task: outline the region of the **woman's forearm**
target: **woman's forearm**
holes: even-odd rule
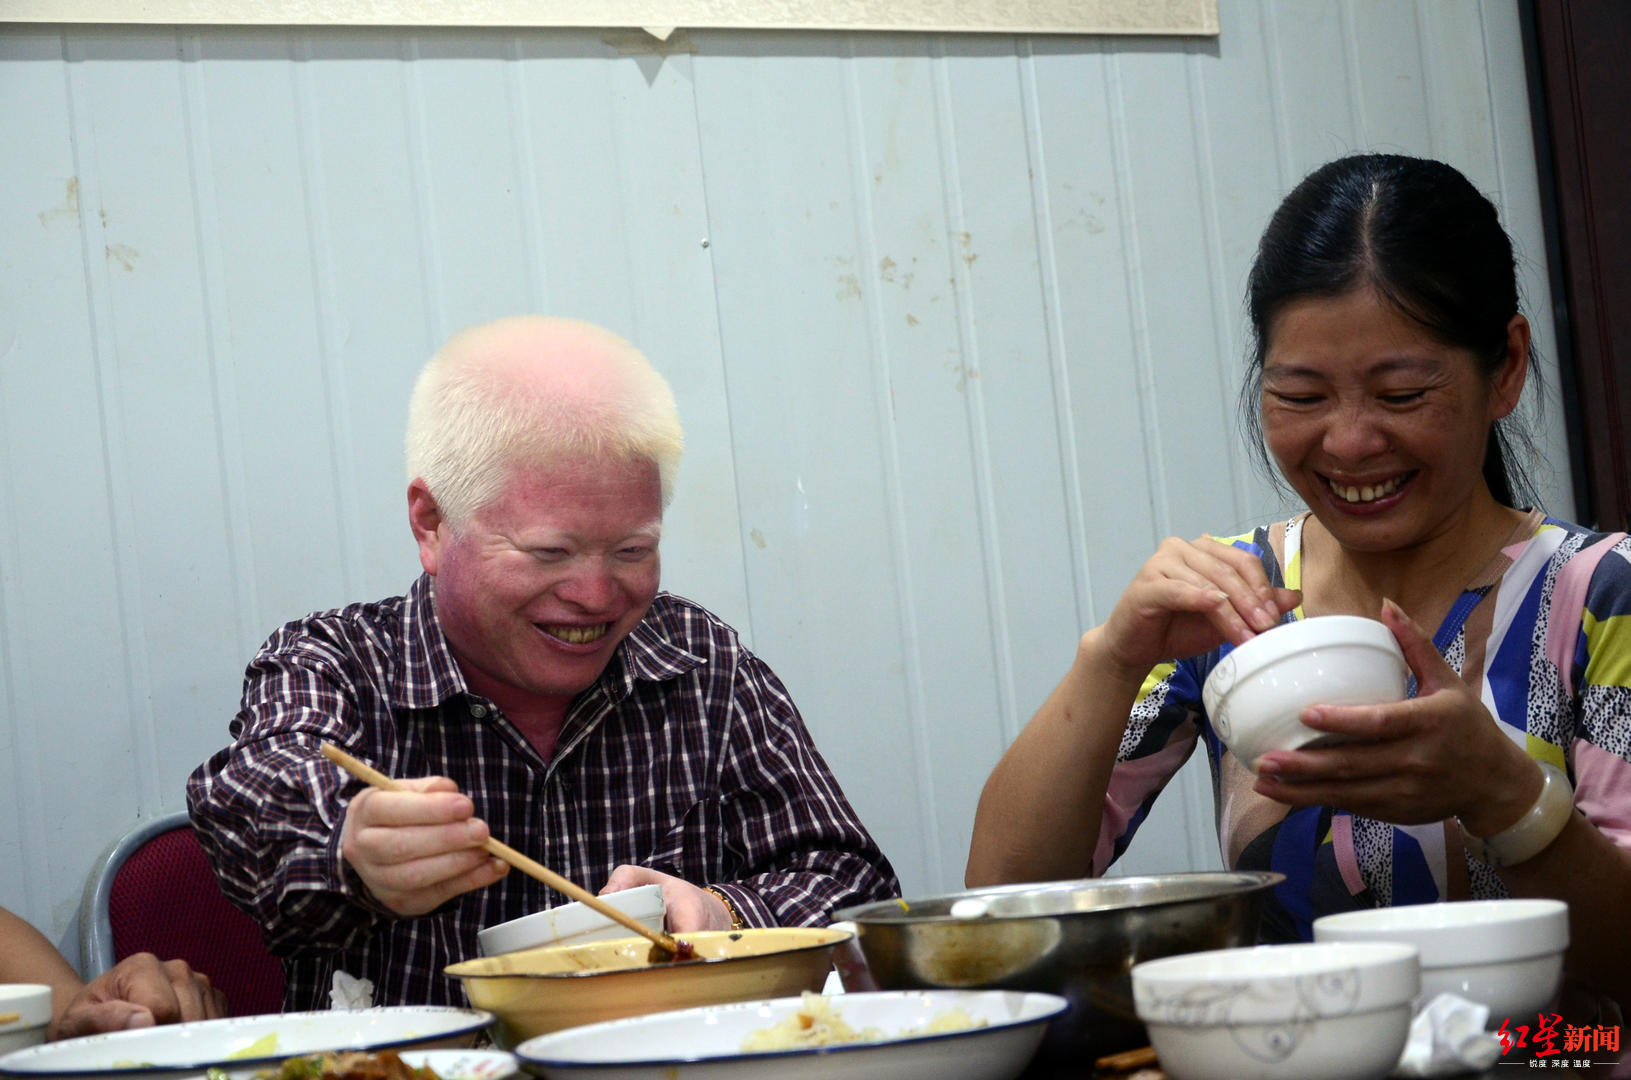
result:
[[[1624,1007],[1631,1007],[1631,935],[1625,931],[1626,912],[1631,911],[1631,853],[1619,847],[1577,812],[1554,841],[1536,857],[1498,871],[1514,896],[1559,898],[1569,904],[1570,944],[1564,963],[1569,976],[1618,1001]]]
[[[1058,880],[1090,875],[1110,773],[1131,708],[1147,671],[1134,673],[1118,668],[1103,652],[1097,629],[1083,636],[1073,666],[1006,752],[984,786],[977,810],[965,880],[970,887],[1022,881]]]

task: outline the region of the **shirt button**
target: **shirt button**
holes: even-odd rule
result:
[[[477,719],[484,718],[488,712],[487,706],[477,703],[473,703],[470,707],[470,714]]]

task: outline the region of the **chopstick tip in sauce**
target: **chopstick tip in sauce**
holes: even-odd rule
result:
[[[697,959],[695,947],[683,939],[673,938],[675,948],[672,952],[660,944],[655,942],[650,946],[647,956],[647,963],[653,965],[680,962]]]

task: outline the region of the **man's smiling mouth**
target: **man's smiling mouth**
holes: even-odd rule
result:
[[[545,634],[566,643],[578,645],[591,643],[600,639],[608,632],[611,624],[604,623],[588,626],[578,626],[535,624]]]
[[[1396,493],[1415,473],[1405,472],[1376,483],[1358,485],[1341,483],[1329,477],[1321,476],[1328,488],[1337,498],[1349,503],[1368,503]]]

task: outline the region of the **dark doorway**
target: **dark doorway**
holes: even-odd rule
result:
[[[1572,427],[1576,512],[1583,523],[1606,529],[1631,529],[1631,74],[1631,3],[1618,0],[1534,0],[1524,3],[1535,128],[1547,227],[1565,404]]]

